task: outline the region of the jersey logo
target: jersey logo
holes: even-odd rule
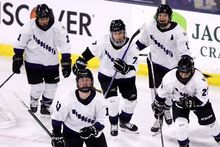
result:
[[[108,52],[108,51],[105,50],[105,53],[107,56],[111,61],[112,62],[114,62],[114,58],[112,57],[111,56]]]
[[[55,49],[51,47],[50,46],[39,39],[34,35],[33,34],[33,38],[35,42],[39,45],[41,45],[39,46],[45,49],[49,52],[50,52],[55,55],[56,53]]]
[[[154,35],[150,35],[151,40],[156,44],[154,45],[156,45],[164,51],[166,55],[171,56],[169,57],[173,57],[173,54],[171,50],[167,49],[159,42],[152,36]]]
[[[72,110],[72,114],[74,114],[79,120],[93,124],[94,124],[95,120],[92,119],[82,115],[79,113],[74,109]]]
[[[170,40],[174,40],[173,34],[172,33]]]
[[[189,96],[187,93],[184,93],[180,91],[175,87],[174,89],[175,89],[178,94],[179,92],[179,94],[181,98],[185,98]]]

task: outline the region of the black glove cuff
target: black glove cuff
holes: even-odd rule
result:
[[[157,95],[156,94],[155,100],[156,100],[161,103],[165,103],[165,100],[167,99],[163,98],[162,98]]]
[[[86,62],[87,61],[88,61],[94,57],[95,57],[92,53],[88,47],[86,49],[82,54],[82,55]]]
[[[71,54],[67,53],[65,53],[61,55],[62,57],[61,62],[62,60],[65,61],[70,61],[71,59]]]
[[[24,56],[20,55],[15,54],[13,57],[13,61],[23,61],[23,57]]]

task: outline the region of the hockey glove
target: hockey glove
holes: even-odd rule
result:
[[[55,147],[64,147],[65,145],[65,144],[62,134],[57,134],[53,133],[52,135],[51,142],[52,146]]]
[[[80,130],[79,133],[80,137],[83,139],[87,139],[91,137],[91,136],[95,136],[99,133],[98,132],[94,126],[88,126],[90,127],[85,127]]]
[[[118,58],[114,60],[114,69],[118,72],[119,72],[124,75],[128,73],[130,70],[130,68],[128,64],[127,64],[122,60]]]
[[[65,60],[61,59],[61,64],[63,77],[66,78],[70,76],[71,72],[71,68],[72,60],[71,59]]]
[[[159,114],[159,116],[163,115],[165,110],[164,105],[165,107],[165,102],[164,101],[160,101],[154,100],[154,102],[152,104],[152,110],[153,110],[155,115],[158,116]]]
[[[198,97],[187,96],[189,97],[182,97],[178,100],[181,100],[177,102],[178,105],[185,109],[195,109],[199,107],[202,107],[200,106],[204,103],[197,98]]]
[[[20,74],[20,69],[23,64],[23,56],[21,55],[16,55],[16,53],[13,57],[12,71],[17,74]]]
[[[85,69],[87,66],[87,61],[81,57],[80,57],[75,61],[77,62],[73,65],[72,69],[74,74],[77,75],[79,71],[80,70]]]

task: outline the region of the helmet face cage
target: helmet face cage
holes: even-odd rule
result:
[[[39,4],[41,5],[37,5],[36,12],[36,17],[38,18],[51,17],[51,9],[45,4]]]
[[[112,42],[114,45],[119,47],[124,45],[125,42],[127,37],[126,31],[126,27],[124,23],[121,19],[116,19],[118,20],[112,20],[111,25],[110,23],[110,28],[111,38],[110,38]],[[115,32],[123,32],[124,36],[123,40],[119,41],[118,41],[114,39],[113,34]]]
[[[178,63],[178,71],[184,73],[193,73],[194,71],[194,63],[193,58],[187,55],[183,55],[179,62]]]
[[[173,12],[169,5],[163,4],[159,6],[156,13],[156,20],[157,18],[159,13],[164,13],[168,14],[168,15],[171,21],[172,18],[172,14]]]
[[[83,69],[85,70],[80,70],[78,74],[76,76],[76,82],[78,90],[82,91],[83,92],[89,92],[93,87],[93,76],[90,70],[88,69]],[[80,78],[81,79],[82,78],[90,78],[91,80],[91,86],[89,87],[83,87],[79,88],[78,82]]]

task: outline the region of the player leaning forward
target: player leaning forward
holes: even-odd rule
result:
[[[111,124],[111,130],[110,134],[113,136],[118,136],[118,123],[120,119],[120,127],[124,130],[137,133],[138,128],[135,124],[129,123],[132,117],[137,103],[137,91],[135,83],[136,79],[135,72],[136,74],[137,59],[140,51],[136,49],[136,43],[131,43],[127,53],[123,61],[122,59],[123,55],[128,47],[129,39],[126,34],[126,27],[124,23],[121,19],[117,19],[111,21],[110,28],[110,34],[104,37],[103,41],[97,43],[89,47],[82,53],[82,57],[79,57],[73,67],[73,70],[76,74],[77,70],[85,68],[87,64],[87,61],[96,56],[100,58],[100,66],[98,74],[98,78],[102,89],[108,104],[109,116],[109,120]],[[124,105],[122,106],[122,110],[119,115],[119,104],[120,100],[118,94],[118,89],[124,99]],[[118,71],[114,81],[107,95],[106,92],[109,86],[115,71]]]
[[[59,80],[59,71],[58,48],[59,48],[62,54],[61,64],[62,66],[62,71],[64,78],[68,77],[71,72],[71,51],[70,42],[68,38],[67,32],[64,28],[61,23],[54,20],[54,16],[52,10],[45,4],[41,4],[36,7],[36,19],[33,19],[23,26],[16,43],[14,48],[13,65],[12,69],[14,73],[20,73],[20,69],[23,63],[23,60],[25,60],[25,67],[27,75],[28,82],[31,86],[30,97],[30,108],[32,112],[36,112],[38,107],[38,100],[42,94],[41,108],[40,113],[48,115],[50,114],[49,108],[52,103],[57,87]],[[25,58],[22,57],[25,51]]]
[[[93,84],[93,77],[91,71],[87,69],[80,71],[76,76],[77,89],[70,92],[65,96],[60,98],[54,103],[54,107],[52,115],[52,124],[53,130],[52,145],[56,147],[64,147],[64,143],[66,147],[83,147],[83,143],[84,141],[87,147],[107,147],[106,140],[104,135],[102,131],[104,127],[104,123],[107,117],[107,106],[104,99],[102,94],[97,93],[94,89]],[[61,126],[64,129],[61,132]]]
[[[209,128],[212,135],[216,141],[220,144],[220,127],[216,120],[215,115],[213,111],[211,103],[209,102],[208,93],[208,87],[206,79],[200,71],[194,68],[194,61],[190,56],[184,55],[178,63],[178,68],[173,69],[164,76],[162,83],[158,89],[158,93],[152,106],[155,113],[160,115],[160,114],[164,113],[164,108],[165,102],[169,97],[171,93],[173,96],[173,103],[172,107],[173,113],[173,118],[175,123],[176,129],[176,136],[180,147],[189,147],[188,129],[189,127],[188,122],[189,124],[189,115],[190,111],[194,112],[198,119],[198,123]]]

